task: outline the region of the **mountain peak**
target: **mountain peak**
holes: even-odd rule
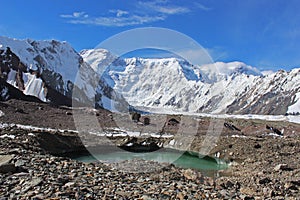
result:
[[[211,83],[217,82],[228,78],[237,76],[238,75],[244,75],[251,76],[249,75],[256,76],[262,76],[262,73],[256,68],[245,64],[245,63],[237,61],[233,61],[235,62],[227,62],[229,63],[219,62],[213,63],[200,66],[199,68],[201,75],[202,73],[203,80],[204,82]]]

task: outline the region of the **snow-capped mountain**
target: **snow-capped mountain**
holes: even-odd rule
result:
[[[19,40],[0,36],[0,75],[2,79],[21,90],[25,94],[35,96],[44,101],[48,101],[63,104],[71,105],[74,88],[76,88],[76,100],[86,103],[88,101],[92,102],[99,106],[111,109],[118,106],[118,102],[126,103],[122,96],[118,95],[105,83],[99,78],[95,77],[97,74],[67,42],[61,42],[53,40],[47,41]]]
[[[136,58],[126,58],[124,59],[116,58],[106,50],[101,49],[81,51],[81,55],[86,62],[90,64],[95,71],[104,78],[104,79],[117,93],[121,93],[130,104],[137,107],[155,109],[170,109],[174,111],[202,112],[208,113],[277,114],[295,113],[299,112],[300,84],[300,69],[295,69],[290,72],[280,71],[268,75],[264,75],[258,70],[241,62],[233,62],[227,63],[219,62],[201,66],[195,66],[183,60],[176,58],[150,59]]]
[[[0,75],[1,79],[21,90],[24,94],[37,97],[41,100],[70,105],[72,100],[80,102],[89,102],[97,106],[119,111],[131,105],[136,107],[165,110],[169,109],[173,111],[186,112],[249,114],[296,114],[300,112],[300,69],[295,69],[289,72],[281,71],[270,73],[262,73],[255,68],[240,62],[234,62],[226,63],[220,62],[199,66],[193,65],[182,59],[176,58],[147,59],[141,58],[117,58],[108,51],[103,49],[84,50],[78,53],[67,43],[53,40],[49,41],[18,40],[0,36]],[[8,97],[6,86],[1,89],[2,100]]]

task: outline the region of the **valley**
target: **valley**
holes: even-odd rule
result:
[[[200,66],[193,65],[179,58],[117,58],[106,49],[93,49],[77,52],[67,43],[53,40],[49,41],[19,40],[0,36],[0,92],[1,96],[0,109],[0,196],[9,199],[45,199],[49,198],[66,199],[98,198],[97,197],[126,199],[130,198],[143,199],[263,199],[295,199],[299,196],[300,186],[300,144],[299,139],[300,125],[299,112],[300,72],[298,68],[288,71],[281,70],[267,75],[253,67],[241,62],[218,62]],[[197,168],[176,165],[176,158],[160,162],[135,156],[139,151],[148,155],[160,155],[160,151],[166,149],[184,155],[189,152],[197,162],[204,158],[213,162],[222,161],[226,166],[219,169],[204,170]],[[90,162],[83,162],[72,158],[82,155],[105,155],[111,148],[117,159],[121,150],[134,157],[113,162],[94,160]],[[174,152],[167,152],[170,159]]]

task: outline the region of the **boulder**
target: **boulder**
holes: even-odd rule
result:
[[[279,164],[274,167],[274,171],[292,171],[293,169],[286,164]]]
[[[7,173],[11,172],[12,173],[16,172],[16,168],[14,164],[12,163],[10,163],[13,158],[13,156],[9,155],[0,155],[0,173]]]

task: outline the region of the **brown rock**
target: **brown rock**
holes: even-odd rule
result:
[[[242,187],[240,190],[241,193],[246,195],[253,196],[254,196],[255,192],[254,190],[248,187]]]

